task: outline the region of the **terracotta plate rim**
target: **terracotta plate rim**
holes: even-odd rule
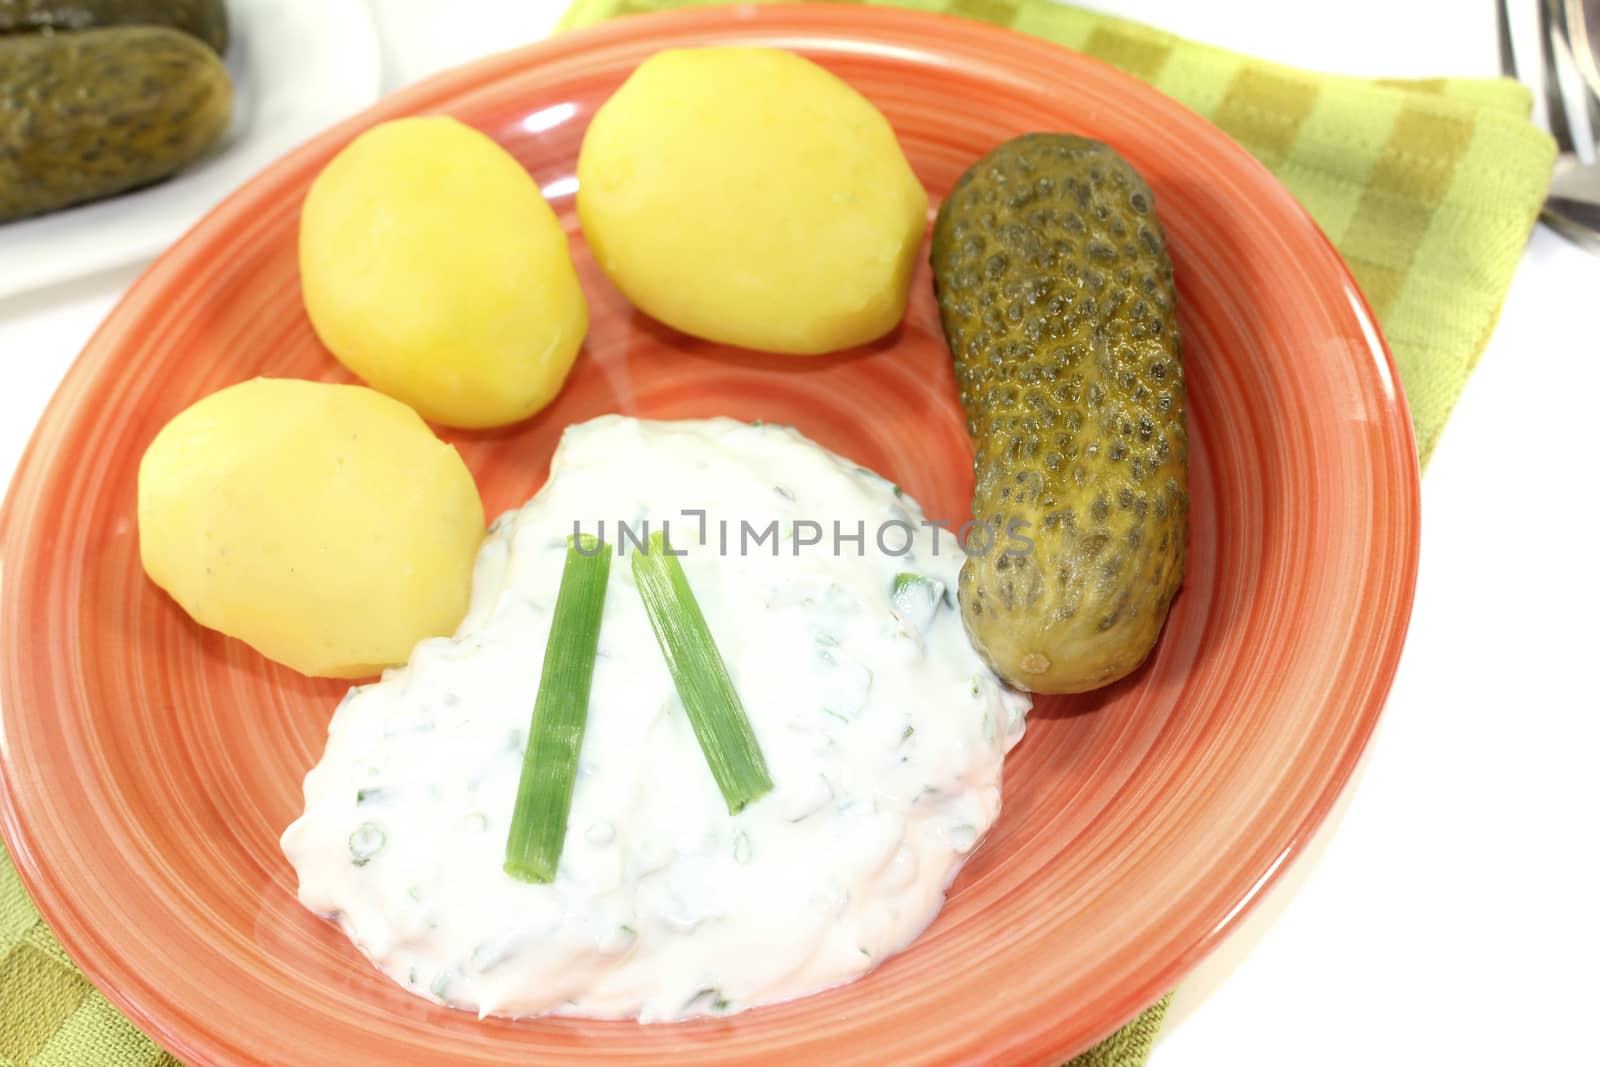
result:
[[[699,8],[630,17],[563,34],[442,72],[397,93],[312,138],[250,180],[211,211],[140,276],[97,329],[69,369],[24,450],[0,516],[0,591],[7,571],[24,564],[10,554],[14,488],[37,477],[50,458],[42,452],[44,438],[80,404],[79,386],[106,361],[100,338],[157,293],[224,218],[238,213],[256,188],[378,119],[429,110],[500,73],[617,38],[635,36],[643,27],[683,33],[771,23],[776,27],[809,5],[746,6]],[[1325,785],[1276,855],[1257,872],[1250,888],[1208,931],[1114,997],[1126,1019],[1169,990],[1241,921],[1324,821],[1366,749],[1393,682],[1411,618],[1420,550],[1413,525],[1400,531],[1404,540],[1393,609],[1367,693],[1345,751],[1337,753]],[[111,975],[133,973],[133,963],[111,946],[100,944],[95,926],[81,915],[31,847],[30,818],[17,806],[7,742],[5,709],[0,707],[0,829],[23,884],[67,952],[89,980],[140,1028],[180,1056],[206,1056],[206,1045],[166,1023],[161,995],[134,982],[115,986]],[[1046,55],[1064,50],[1043,39],[989,25],[912,10],[881,8],[831,8],[832,40],[848,40],[853,29],[870,29],[879,39],[893,36],[898,27],[924,28],[931,22],[960,23],[963,37],[989,38],[996,51]],[[1393,399],[1389,431],[1397,433],[1413,461],[1394,470],[1408,515],[1420,513],[1420,477],[1413,431],[1397,369],[1371,309],[1340,260],[1345,287],[1369,343],[1365,354]],[[1193,124],[1215,152],[1233,153],[1234,162],[1274,187],[1337,260],[1334,246],[1271,172],[1208,122],[1128,75],[1113,72],[1129,91]],[[1048,1037],[1055,1027],[1045,1019],[1031,1036],[1035,1042]],[[807,40],[822,41],[814,27],[801,33]]]

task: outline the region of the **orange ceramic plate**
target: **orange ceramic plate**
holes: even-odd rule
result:
[[[478,63],[398,95],[295,152],[221,206],[141,278],[83,353],[39,427],[7,502],[0,590],[0,821],[22,877],[73,958],[134,1021],[191,1064],[735,1064],[1043,1063],[1063,1060],[1169,989],[1215,943],[1310,835],[1348,776],[1381,708],[1403,639],[1415,575],[1419,493],[1412,438],[1392,366],[1363,301],[1328,243],[1277,182],[1215,129],[1125,75],[1032,38],[915,13],[825,6],[710,10],[625,20]],[[259,374],[340,379],[302,313],[296,264],[296,217],[309,180],[356,131],[413,111],[448,111],[497,138],[531,169],[567,223],[594,317],[586,350],[560,400],[533,420],[505,432],[455,436],[494,514],[534,492],[563,425],[611,410],[662,418],[720,415],[783,421],[903,484],[936,516],[962,516],[971,494],[970,451],[925,268],[903,329],[872,351],[806,361],[731,353],[677,335],[634,313],[594,269],[573,214],[574,161],[588,117],[640,60],[661,47],[712,42],[795,48],[838,73],[886,111],[935,203],[970,162],[1002,139],[1027,130],[1072,130],[1110,141],[1149,178],[1174,253],[1191,396],[1193,535],[1186,582],[1153,662],[1129,681],[1083,698],[1041,700],[1006,769],[1005,812],[954,888],[945,911],[913,948],[854,986],[728,1019],[676,1025],[477,1019],[418,1000],[379,975],[333,927],[301,909],[276,837],[300,809],[300,778],[319,755],[340,685],[306,680],[191,622],[140,574],[134,514],[136,463],[168,417],[216,388]]]

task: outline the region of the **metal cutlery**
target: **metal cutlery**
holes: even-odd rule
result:
[[[1600,253],[1600,0],[1537,0],[1538,60],[1527,70],[1518,69],[1508,0],[1497,0],[1497,23],[1500,63],[1504,74],[1527,82],[1542,97],[1550,130],[1560,149],[1542,216],[1549,225],[1589,250]]]

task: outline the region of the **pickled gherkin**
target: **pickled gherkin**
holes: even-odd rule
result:
[[[134,25],[162,26],[187,32],[210,45],[220,55],[226,53],[229,39],[229,24],[224,0],[0,0],[0,34],[27,33],[48,33]]]
[[[931,254],[938,300],[975,449],[974,529],[960,578],[959,599],[968,633],[980,654],[1011,684],[1040,693],[1077,693],[1112,682],[1139,667],[1154,646],[1182,578],[1189,529],[1184,381],[1172,270],[1151,189],[1129,164],[1104,144],[1077,136],[1031,133],[997,147],[962,176],[937,214]]]
[[[198,39],[181,31],[156,27],[123,27],[64,33],[0,35],[0,223],[132,189],[164,177],[200,156],[223,135],[232,112],[232,90],[228,75],[216,53]]]

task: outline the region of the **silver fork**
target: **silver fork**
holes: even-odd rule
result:
[[[1538,61],[1530,72],[1518,72],[1507,0],[1497,0],[1497,23],[1500,64],[1505,75],[1527,81],[1544,99],[1547,121],[1559,148],[1550,190],[1541,214],[1546,222],[1580,245],[1600,255],[1600,109],[1600,0],[1536,0],[1539,42]]]

